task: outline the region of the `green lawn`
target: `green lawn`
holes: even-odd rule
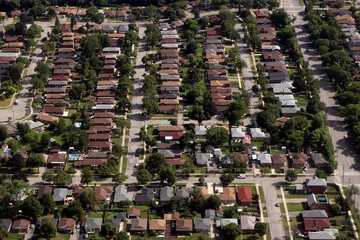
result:
[[[259,193],[260,196],[261,202],[262,203],[266,203],[265,198],[264,191],[262,186],[260,186],[258,187],[260,195]]]
[[[290,198],[288,199],[295,198],[305,198],[306,199],[308,195],[306,194],[285,194],[285,198]]]
[[[122,143],[122,138],[111,138],[111,139],[114,143],[115,144],[119,144],[121,147]]]
[[[303,203],[287,203],[288,212],[302,212],[300,211],[304,210],[303,205]]]
[[[125,156],[122,161],[122,173],[124,173],[125,174],[127,166],[127,159]]]
[[[24,239],[24,235],[22,235],[15,233],[9,233],[7,238],[5,239],[8,240],[22,240]]]
[[[207,170],[207,168],[205,167],[195,167],[195,173],[206,174]]]
[[[88,213],[88,218],[102,218],[103,216],[103,212],[92,212]]]
[[[3,108],[8,106],[11,102],[12,96],[2,101],[0,101],[0,108]],[[16,100],[15,98],[14,101]]]
[[[55,238],[51,238],[51,240],[69,240],[70,238],[70,234],[61,234],[57,233]],[[37,240],[45,240],[45,238],[40,238]]]
[[[163,237],[149,236],[144,237],[142,236],[135,235],[131,235],[131,240],[137,240],[144,239],[148,240],[155,239],[157,240],[164,239]]]
[[[338,193],[338,189],[335,185],[329,184],[328,183],[327,190],[328,194],[330,192],[334,192]]]
[[[180,239],[185,240],[196,240],[200,238],[200,237],[204,237],[202,238],[207,239],[208,235],[209,234],[194,233],[190,236],[188,236],[180,238]]]

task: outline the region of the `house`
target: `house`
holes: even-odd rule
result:
[[[47,165],[49,168],[56,167],[64,167],[66,163],[66,153],[52,153],[54,154],[49,154],[47,160]]]
[[[17,219],[13,221],[11,229],[12,232],[21,233],[27,233],[30,225],[30,221],[25,219]]]
[[[221,200],[222,204],[227,205],[236,203],[236,198],[235,189],[232,187],[223,187],[222,190],[222,192],[218,194],[219,199]],[[214,190],[217,191],[217,190],[218,189]]]
[[[110,203],[111,197],[114,191],[114,190],[113,186],[96,186],[95,189],[96,196],[97,200],[101,203]]]
[[[233,140],[239,140],[244,138],[246,134],[246,128],[238,127],[232,127],[231,130],[231,136]]]
[[[72,201],[72,190],[70,190],[66,188],[54,188],[53,193],[53,201],[58,204],[61,205],[65,204],[71,201]]]
[[[314,232],[309,232],[308,235],[309,240],[336,240],[339,235],[339,233],[338,229],[323,229],[325,230]]]
[[[190,235],[193,230],[193,223],[192,219],[180,219],[176,220],[176,234],[179,235]]]
[[[259,153],[257,157],[261,167],[271,167],[272,162],[271,155],[272,154],[262,153],[260,155]]]
[[[82,223],[82,227],[83,227],[85,232],[88,233],[92,233],[99,232],[101,229],[102,221],[103,223],[102,218],[86,218],[88,219],[84,219]]]
[[[249,233],[247,234],[254,233],[255,230],[256,218],[255,216],[246,215],[242,215],[240,218],[241,230],[242,228],[243,233]]]
[[[206,209],[204,214],[205,218],[215,219],[216,216],[218,216],[216,212],[215,214],[215,210],[211,209]]]
[[[133,195],[127,191],[127,190],[126,186],[120,185],[119,185],[115,187],[115,192],[113,202],[115,203],[119,203],[123,201],[132,201],[133,199]]]
[[[176,196],[178,196],[184,199],[186,203],[188,201],[190,197],[191,189],[177,189],[176,192]]]
[[[52,194],[52,190],[53,190],[52,186],[48,185],[42,185],[37,189],[36,196],[39,199],[43,197],[45,193],[46,194],[50,194],[50,195]]]
[[[306,183],[306,193],[324,194],[327,190],[327,183],[325,179],[319,178],[313,177],[315,178],[307,179],[305,185]]]
[[[126,215],[128,219],[136,219],[140,218],[141,214],[141,211],[139,209],[132,207],[133,208],[129,208],[127,211]]]
[[[155,231],[157,234],[161,234],[165,232],[166,226],[166,220],[164,219],[150,219],[149,222],[149,229],[147,230],[151,231]]]
[[[309,211],[303,211],[302,214],[303,219],[304,223],[304,230],[307,231],[318,231],[330,228],[331,227],[330,222],[327,215],[326,211],[322,210],[313,210]]]
[[[196,152],[195,156],[196,162],[197,165],[200,166],[207,166],[208,162],[211,158],[211,155],[213,154],[208,153]]]
[[[148,229],[148,220],[146,219],[141,218],[139,219],[131,219],[130,224],[129,223],[127,224],[129,227],[128,231],[133,234],[141,234],[147,231]]]
[[[174,189],[171,187],[167,186],[160,188],[160,203],[163,204],[168,204],[173,196],[174,196]]]
[[[59,118],[54,116],[50,116],[49,114],[42,112],[44,113],[40,113],[36,116],[36,120],[41,122],[45,124],[50,124],[48,123],[54,122],[59,120]]]
[[[325,157],[322,153],[311,153],[311,158],[313,161],[316,168],[322,167],[326,167],[328,164],[328,162]]]
[[[307,162],[309,157],[306,153],[302,152],[299,154],[297,154],[293,156],[292,156],[291,160],[293,169],[294,168],[300,168],[300,169],[305,167],[309,164]]]
[[[246,186],[242,187],[238,187],[237,190],[237,198],[239,202],[242,206],[250,206],[252,202],[252,195],[251,188]]]
[[[68,218],[60,218],[58,222],[57,228],[59,232],[66,233],[73,233],[75,228],[76,222],[74,219]]]
[[[125,212],[120,212],[116,214],[115,218],[121,220],[122,221],[126,221],[127,219],[127,213]]]
[[[288,165],[288,155],[286,154],[273,154],[272,157],[272,166],[275,168],[286,168]]]
[[[122,221],[123,220],[119,218],[115,218],[113,219],[104,219],[104,223],[107,223],[115,227],[116,231],[119,232],[121,223]]]
[[[184,127],[182,126],[159,126],[158,129],[160,139],[163,140],[167,141],[174,140],[179,140],[182,136],[184,132]]]
[[[307,204],[311,211],[312,210],[327,210],[329,206],[329,201],[326,195],[324,194],[316,194],[312,193],[308,195],[307,200]]]
[[[10,232],[12,224],[12,220],[10,219],[0,219],[0,228],[1,228],[7,232]]]
[[[221,228],[222,229],[226,226],[232,223],[236,224],[237,226],[238,224],[238,220],[233,218],[223,218],[221,219],[216,221],[216,226]]]
[[[143,188],[141,193],[135,195],[135,204],[138,205],[149,205],[153,203],[154,199],[154,189],[150,188]]]
[[[250,128],[250,133],[253,140],[262,139],[266,138],[266,134],[259,128]]]
[[[207,234],[211,232],[213,223],[212,219],[208,218],[197,218],[199,219],[194,219],[194,231],[199,233],[203,233]]]
[[[196,139],[205,139],[207,130],[207,126],[201,125],[199,126],[195,126],[194,132],[195,130],[195,135]]]

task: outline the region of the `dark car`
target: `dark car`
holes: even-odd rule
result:
[[[139,147],[138,149],[136,149],[135,153],[135,157],[139,157],[141,149],[140,151]]]

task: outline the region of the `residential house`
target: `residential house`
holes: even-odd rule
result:
[[[336,240],[339,235],[340,235],[338,229],[324,229],[321,231],[313,232],[309,232],[308,235],[309,240]]]
[[[213,223],[213,220],[209,218],[197,218],[199,219],[194,219],[194,231],[199,233],[203,233],[207,234],[211,232]]]
[[[0,229],[1,227],[4,231],[9,232],[10,232],[12,224],[12,220],[10,219],[0,219]]]
[[[329,207],[329,201],[326,195],[324,194],[316,194],[312,193],[308,195],[307,200],[307,204],[311,211],[312,210],[327,210]]]
[[[266,134],[259,128],[250,128],[250,130],[251,136],[253,140],[258,140],[258,139],[260,140],[266,138]]]
[[[311,158],[313,161],[316,168],[325,167],[329,164],[325,157],[322,153],[311,153]]]
[[[262,153],[260,155],[259,153],[257,157],[261,167],[271,167],[272,162],[271,155],[272,154]]]
[[[196,162],[197,165],[200,166],[207,166],[208,163],[211,158],[211,155],[213,154],[208,153],[196,152],[195,156]]]
[[[12,222],[11,230],[12,232],[23,233],[27,233],[30,225],[30,221],[25,219],[17,219]]]
[[[252,195],[251,188],[246,186],[242,186],[244,187],[238,187],[237,190],[237,198],[239,202],[242,206],[250,206],[252,203]]]
[[[165,232],[166,226],[166,220],[164,219],[150,219],[149,222],[149,226],[148,230],[150,231],[154,231],[158,234],[163,234]]]
[[[115,218],[113,219],[104,219],[104,223],[107,223],[113,226],[114,228],[115,226],[116,231],[119,232],[120,230],[120,225],[123,220],[119,218]]]
[[[205,212],[204,216],[206,217],[204,218],[215,219],[216,215],[215,210],[211,209],[206,209]]]
[[[101,203],[110,203],[112,194],[114,193],[114,189],[113,186],[96,186],[95,189],[96,196],[97,200]]]
[[[255,230],[256,218],[255,216],[246,215],[242,215],[240,218],[241,230],[242,228],[243,233],[247,234],[254,233]]]
[[[178,236],[181,235],[190,235],[193,230],[193,223],[192,219],[179,219],[177,220],[176,221],[176,233]]]
[[[181,188],[183,189],[177,189],[176,192],[176,196],[178,196],[184,199],[185,203],[186,202],[189,200],[191,191],[192,191],[191,189],[187,189]]]
[[[232,127],[231,130],[231,134],[232,140],[239,140],[244,138],[246,134],[246,128],[240,127]]]
[[[272,154],[272,166],[275,168],[287,168],[288,164],[288,155],[286,154]]]
[[[38,190],[37,188],[36,196],[39,200],[41,198],[45,195],[43,194],[50,194],[50,195],[52,194],[52,190],[53,190],[52,186],[48,185],[43,185],[39,186]]]
[[[230,218],[223,218],[221,219],[216,221],[217,228],[218,227],[220,227],[222,229],[226,226],[232,223],[236,224],[237,226],[238,224],[238,219]]]
[[[151,205],[153,203],[154,199],[154,189],[152,188],[142,188],[142,192],[138,194],[135,195],[135,204],[138,205]]]
[[[56,204],[61,205],[62,205],[66,204],[72,201],[72,190],[70,190],[67,188],[54,188],[53,193],[53,200]]]
[[[160,189],[160,203],[162,204],[166,204],[170,203],[171,198],[174,196],[174,190],[173,188],[168,186],[165,186]]]
[[[160,139],[163,140],[167,141],[174,140],[178,140],[181,138],[184,133],[184,127],[182,126],[159,126],[158,129]]]
[[[74,219],[68,218],[60,218],[58,222],[57,228],[59,232],[66,233],[73,233],[75,228],[76,222]]]
[[[129,193],[126,186],[120,185],[119,185],[115,187],[115,192],[113,202],[115,203],[119,203],[125,201],[132,201],[133,199],[133,194]]]
[[[141,214],[141,210],[140,210],[136,208],[132,207],[128,209],[126,213],[127,218],[130,219],[136,219],[140,218]]]
[[[88,218],[83,220],[82,225],[83,228],[86,233],[92,233],[99,232],[101,230],[101,226],[103,221],[102,218]]]
[[[325,179],[319,178],[313,177],[315,178],[307,179],[305,184],[306,186],[306,193],[323,194],[327,191],[327,183]]]
[[[322,210],[312,210],[308,211],[303,211],[302,214],[303,219],[304,223],[304,230],[307,231],[318,231],[330,228],[331,227],[329,219],[327,214],[326,211]]]
[[[223,204],[225,205],[234,204],[236,203],[236,198],[235,189],[232,187],[223,187],[222,190],[223,191],[219,193],[218,196],[222,203]],[[218,189],[214,190],[217,192]]]
[[[292,167],[295,168],[301,169],[307,166],[308,165],[307,160],[308,162],[309,157],[306,153],[302,152],[299,154],[295,154],[297,155],[292,156],[291,160],[292,164]]]
[[[195,135],[196,139],[204,139],[206,138],[207,126],[201,125],[200,126],[196,125],[194,131],[195,131]]]
[[[59,167],[63,168],[65,166],[66,162],[66,153],[52,153],[54,154],[49,154],[47,160],[47,166],[50,168],[55,167]]]

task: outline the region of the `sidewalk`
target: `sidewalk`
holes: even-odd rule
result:
[[[280,187],[280,189],[282,197],[284,207],[285,211],[285,215],[288,227],[289,234],[290,240],[293,240],[293,237],[291,228],[291,224],[288,210],[287,206],[287,202],[285,196],[284,197],[284,192],[282,187]]]

